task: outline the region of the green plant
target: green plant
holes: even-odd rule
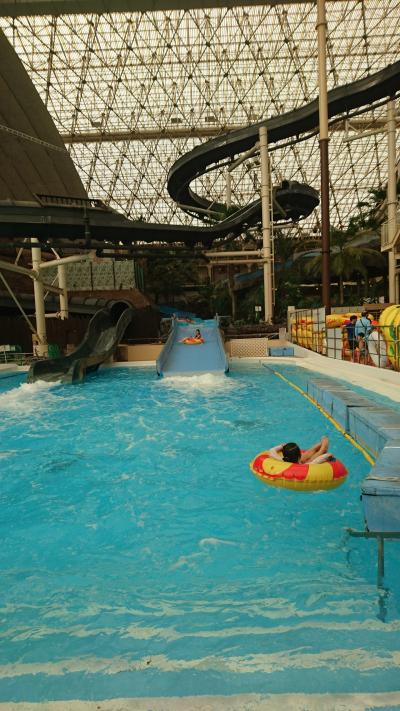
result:
[[[346,230],[331,229],[331,252],[330,261],[331,275],[339,280],[339,304],[344,305],[344,281],[354,277],[363,277],[365,289],[368,289],[369,270],[372,268],[384,271],[386,267],[386,257],[374,248],[354,243],[354,237],[350,236]],[[303,245],[303,252],[297,254],[298,260],[303,263],[304,272],[311,276],[320,277],[322,272],[322,253],[320,241],[309,241]]]

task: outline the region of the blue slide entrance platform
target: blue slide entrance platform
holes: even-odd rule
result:
[[[228,361],[219,327],[218,319],[204,320],[199,319],[188,321],[174,318],[172,322],[172,328],[167,341],[156,363],[158,376],[193,375],[208,373],[226,373],[229,369]],[[197,328],[199,329],[204,342],[192,344],[184,343],[185,339],[193,340]]]

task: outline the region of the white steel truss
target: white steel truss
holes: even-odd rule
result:
[[[316,5],[307,3],[175,11],[0,18],[0,25],[17,51],[63,137],[90,196],[100,198],[131,218],[157,222],[195,224],[199,221],[180,210],[169,197],[166,188],[168,171],[175,160],[207,137],[297,108],[317,97]],[[329,89],[359,79],[399,59],[400,0],[341,0],[327,3]],[[333,130],[330,139],[331,225],[343,228],[367,198],[369,189],[385,186],[387,172],[387,142],[384,130],[347,142],[345,130]],[[279,147],[271,154],[273,182],[294,178],[320,189],[318,137],[295,144]],[[232,203],[242,207],[259,194],[259,169],[255,161],[243,164],[232,173]],[[195,191],[224,203],[225,185],[223,170],[215,170],[194,182]],[[365,130],[383,128],[386,112],[385,106],[365,113],[359,123]],[[318,210],[295,231],[295,235],[318,231]]]

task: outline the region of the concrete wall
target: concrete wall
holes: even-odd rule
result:
[[[247,338],[226,340],[224,344],[225,351],[228,357],[245,358],[252,357],[257,358],[262,357],[266,357],[268,347],[272,347],[276,348],[288,346],[292,346],[293,344],[284,339],[274,339],[272,340],[265,337],[259,338]],[[163,344],[119,344],[114,360],[117,362],[128,362],[155,361],[158,357],[163,347]]]
[[[266,357],[268,345],[276,348],[292,345],[285,340],[263,338],[252,338],[234,339],[226,340],[224,344],[225,350],[228,357]],[[138,344],[132,345],[124,344],[120,344],[117,350],[116,355],[114,360],[118,362],[128,362],[155,361],[158,357],[163,347],[163,344]]]
[[[265,357],[267,351],[268,339],[263,337],[261,338],[253,338],[233,339],[225,341],[225,350],[229,358],[230,357]]]
[[[116,355],[114,360],[118,362],[126,362],[155,361],[158,357],[163,347],[163,344],[120,344],[117,349]]]

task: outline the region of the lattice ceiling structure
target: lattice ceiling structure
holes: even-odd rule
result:
[[[100,198],[129,217],[153,222],[199,224],[197,220],[183,212],[169,197],[166,188],[168,170],[176,159],[208,137],[295,109],[318,97],[316,22],[315,4],[303,3],[208,9],[150,12],[0,18],[0,25],[19,55],[61,133],[90,196]],[[328,89],[362,78],[400,59],[399,33],[400,21],[400,0],[328,0],[327,5],[328,37]],[[365,132],[373,128],[374,133],[348,142],[347,137],[355,135],[354,129],[335,128],[330,139],[331,202],[331,225],[344,228],[360,202],[367,198],[369,189],[384,186],[387,174],[387,138],[382,130],[387,112],[384,106],[364,114],[354,123]],[[320,189],[318,137],[286,147],[274,147],[271,157],[274,182],[294,178]],[[233,172],[232,201],[241,207],[259,196],[259,169],[253,160]],[[195,191],[224,203],[225,183],[222,170],[206,174],[194,184]],[[319,216],[316,211],[293,234],[318,233]]]

